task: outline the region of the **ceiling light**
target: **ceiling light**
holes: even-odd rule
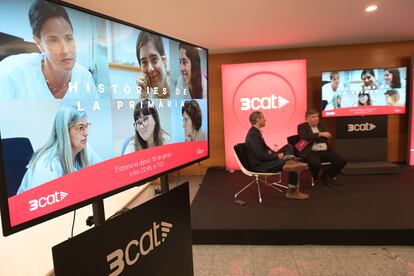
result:
[[[371,5],[367,7],[366,7],[365,11],[368,12],[372,12],[377,10],[378,8],[378,6],[376,5]]]

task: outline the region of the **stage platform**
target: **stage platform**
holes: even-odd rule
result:
[[[376,162],[348,162],[343,171],[343,174],[352,174],[356,175],[367,174],[375,174],[373,175],[382,174],[399,174],[400,172],[400,166],[396,164],[388,162],[382,161]]]
[[[262,186],[262,204],[258,203],[256,186],[251,187],[238,197],[248,204],[241,206],[234,203],[234,194],[252,179],[239,171],[234,173],[227,172],[223,169],[209,169],[206,174],[191,207],[192,215],[193,244],[324,244],[409,245],[414,245],[414,168],[401,166],[399,175],[338,175],[338,182],[343,185],[326,188],[312,188],[310,184],[310,176],[308,171],[301,175],[301,190],[310,194],[310,199],[305,201],[288,200],[280,193],[270,188]],[[287,183],[285,174],[283,182]]]

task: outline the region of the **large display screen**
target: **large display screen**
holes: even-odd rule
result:
[[[323,117],[354,116],[393,114],[402,114],[406,112],[406,100],[407,90],[406,86],[407,72],[407,67],[401,67],[397,68],[369,69],[361,70],[339,71],[322,72],[322,85],[321,94]]]
[[[208,49],[168,37],[139,27],[68,4],[54,1],[15,0],[0,2],[0,122],[1,144],[0,185],[3,234],[7,235],[88,204],[99,198],[108,196],[162,174],[205,159],[209,157],[208,126],[208,92],[207,77]]]

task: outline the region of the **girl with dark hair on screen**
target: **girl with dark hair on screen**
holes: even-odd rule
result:
[[[141,98],[144,99],[148,98],[153,99],[163,99],[170,98],[169,80],[167,76],[167,57],[161,37],[152,33],[141,31],[137,39],[136,46],[136,54],[138,62],[141,68],[137,78],[137,86],[141,88]]]
[[[401,88],[401,84],[400,73],[398,69],[385,69],[384,72],[384,79],[386,83],[389,88]]]
[[[2,90],[0,94],[0,99],[14,99],[18,98],[33,99],[75,99],[88,98],[97,99],[98,95],[96,89],[91,73],[84,67],[76,62],[76,45],[73,33],[73,27],[67,12],[61,5],[41,0],[35,0],[29,11],[29,20],[32,28],[33,38],[36,45],[41,53],[25,53],[9,56],[0,62],[0,86]]]
[[[161,126],[159,114],[152,101],[146,99],[137,103],[134,109],[133,117],[134,121],[133,125],[135,129],[135,135],[131,137],[123,153],[123,154],[130,153],[144,149],[160,146],[165,144],[169,138],[169,135],[163,130]]]
[[[370,69],[364,69],[361,74],[362,86],[364,90],[373,90],[377,89],[375,73],[374,70]]]
[[[358,104],[356,105],[361,106],[372,105],[372,103],[371,98],[369,93],[359,92],[358,97]]]
[[[177,79],[176,89],[179,89],[180,91],[181,98],[185,98],[198,99],[207,98],[207,79],[202,75],[201,68],[200,56],[199,52],[197,48],[184,43],[179,43],[179,56],[181,76]],[[184,95],[184,89],[188,92]]]
[[[202,123],[202,115],[200,107],[196,100],[192,100],[190,101],[186,101],[182,109],[183,122],[183,126],[185,133],[185,141],[202,141],[207,140],[207,136],[201,127]]]

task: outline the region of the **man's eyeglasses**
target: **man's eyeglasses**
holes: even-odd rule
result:
[[[87,123],[85,124],[77,124],[72,127],[74,129],[79,133],[84,133],[85,131],[89,131],[90,127],[91,127],[91,123]]]
[[[149,117],[147,116],[143,116],[143,117],[135,121],[133,125],[137,128],[139,126],[143,127],[142,128],[148,125],[149,123]]]

